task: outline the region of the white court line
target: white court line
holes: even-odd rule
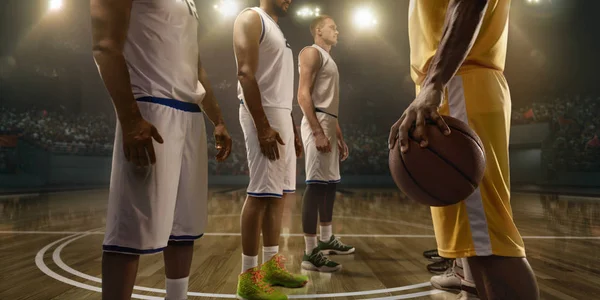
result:
[[[105,233],[101,231],[26,231],[0,231],[0,234],[25,234],[70,235],[79,234],[98,235],[102,235]],[[435,235],[417,235],[407,234],[403,235],[399,234],[335,234],[339,237],[354,237],[377,238],[435,238]],[[522,239],[537,239],[560,240],[600,240],[600,236],[523,236]],[[242,233],[205,233],[204,236],[240,236]],[[303,237],[304,233],[298,233],[286,234],[282,233],[281,237]]]
[[[54,272],[47,267],[43,260],[44,255],[48,249],[57,244],[65,240],[70,238],[77,237],[76,235],[71,235],[58,240],[54,242],[49,244],[40,250],[37,254],[35,260],[36,266],[44,273],[50,277],[54,279],[69,285],[92,291],[97,292],[102,292],[100,287],[93,286],[78,282],[62,276]],[[132,299],[137,299],[162,300],[163,298],[159,297],[155,297],[135,294],[132,294]]]
[[[388,293],[409,290],[413,289],[431,287],[429,282],[399,287],[393,288],[374,290],[353,292],[322,294],[298,295],[291,295],[287,298],[294,299],[304,299],[327,298],[357,296]],[[76,240],[80,239],[89,235],[90,234],[83,234],[66,237],[52,243],[44,248],[38,254],[43,260],[43,255],[49,248],[58,243],[70,238],[71,239],[63,243],[56,248],[53,254],[53,260],[58,267],[69,273],[84,279],[99,283],[101,283],[101,279],[75,270],[65,264],[60,257],[60,253],[67,245]],[[188,292],[188,296],[220,298],[236,298],[235,294],[214,294],[194,292]],[[429,290],[431,291],[418,293],[402,295],[404,299],[408,299],[438,293],[438,290]],[[138,286],[134,286],[134,290],[153,292],[166,294],[166,290]],[[91,287],[82,283],[76,282],[78,287],[86,286]],[[52,277],[58,280],[57,278],[50,275]],[[37,256],[36,258],[36,265],[37,263]],[[149,298],[153,299],[157,298]]]
[[[367,298],[370,300],[386,300],[405,299],[409,299],[418,297],[422,297],[435,294],[444,293],[444,291],[438,290],[432,290],[430,291],[424,292],[420,292],[408,294],[394,296],[378,298]],[[367,299],[362,299],[365,300]]]

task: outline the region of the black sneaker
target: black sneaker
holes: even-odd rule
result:
[[[443,260],[436,262],[427,265],[427,270],[432,273],[435,274],[442,274],[452,267],[454,262],[454,259],[443,259]]]
[[[438,261],[444,260],[444,258],[440,257],[437,249],[431,249],[433,250],[428,250],[423,252],[423,256],[429,260]]]

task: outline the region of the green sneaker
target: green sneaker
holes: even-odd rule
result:
[[[268,261],[263,264],[261,268],[265,275],[265,282],[273,286],[282,286],[288,288],[299,288],[305,286],[308,282],[308,277],[303,275],[298,275],[292,274],[285,269],[285,259],[282,255],[277,254]]]
[[[351,246],[346,245],[333,235],[332,235],[329,241],[327,242],[318,241],[318,246],[324,254],[336,254],[340,255],[351,254],[355,252],[355,248]]]
[[[327,272],[334,272],[339,270],[343,267],[341,265],[335,262],[330,260],[326,257],[324,255],[319,247],[314,249],[310,255],[304,254],[302,264],[302,268],[306,270],[312,271]]]
[[[257,267],[255,267],[239,275],[236,297],[237,299],[248,300],[286,300],[288,299],[286,295],[274,289],[264,282],[264,272]]]

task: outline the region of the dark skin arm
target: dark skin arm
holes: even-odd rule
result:
[[[420,143],[420,147],[427,147],[428,141],[425,132],[426,120],[429,119],[434,121],[445,135],[450,135],[450,129],[439,114],[438,109],[442,101],[444,89],[463,63],[474,43],[480,29],[484,14],[487,8],[488,0],[453,0],[449,2],[443,29],[443,34],[437,51],[432,61],[425,79],[422,85],[421,92],[409,106],[399,120],[392,126],[388,142],[391,150],[395,146],[397,139],[403,153],[407,152],[409,148],[409,131],[415,123],[413,138]]]
[[[216,160],[222,162],[230,155],[232,145],[232,141],[225,124],[222,114],[206,72],[203,67],[199,56],[198,61],[198,68],[199,80],[207,92],[204,99],[202,102],[203,110],[215,127],[214,133],[215,141],[215,146],[218,151],[216,156]]]
[[[291,115],[293,128],[294,136],[295,147],[296,153],[297,158],[300,158],[302,154],[303,150],[303,144],[299,134],[295,125],[295,122],[293,116],[293,112]]]
[[[123,50],[127,36],[132,0],[91,0],[90,4],[92,40],[93,44],[93,55],[104,83],[112,99],[122,129],[123,141],[123,150],[127,160],[139,166],[145,166],[156,162],[152,139],[162,144],[163,140],[155,127],[143,119],[132,92],[129,74],[125,59],[123,55]]]
[[[237,76],[244,93],[244,100],[253,119],[257,132],[262,154],[272,160],[276,160],[280,158],[278,144],[285,145],[278,132],[272,129],[264,111],[262,104],[260,91],[255,76],[258,66],[260,36],[262,32],[262,27],[260,16],[252,10],[248,10],[240,15],[234,25],[233,40],[234,46],[234,51],[237,58],[238,69]]]

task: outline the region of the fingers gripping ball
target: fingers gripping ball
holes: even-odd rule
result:
[[[432,123],[426,125],[426,133],[430,144],[425,148],[421,148],[418,142],[411,138],[408,152],[403,154],[397,144],[389,153],[389,165],[392,176],[397,186],[410,198],[416,201],[429,206],[446,206],[455,204],[465,199],[474,192],[482,180],[485,169],[485,152],[479,136],[466,124],[454,118],[447,116],[443,116],[452,133],[445,137],[436,124]]]

